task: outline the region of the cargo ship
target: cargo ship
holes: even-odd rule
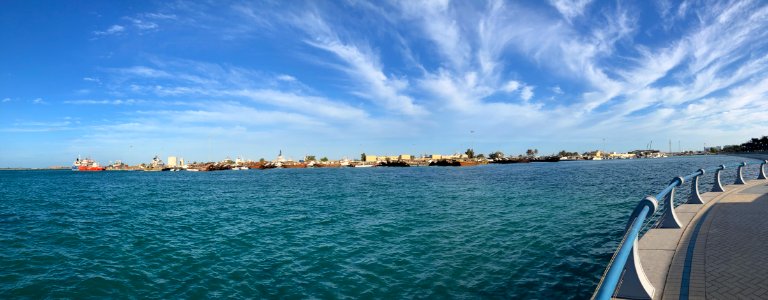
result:
[[[78,157],[72,166],[72,171],[104,171],[105,167],[100,166],[99,163],[89,158],[81,159]]]

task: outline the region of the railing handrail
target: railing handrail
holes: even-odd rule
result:
[[[627,240],[631,246],[639,234],[639,233],[644,221],[648,214],[650,208],[646,206],[641,211],[635,219],[629,229],[625,239],[619,247],[613,261],[605,275],[595,295],[594,299],[610,299],[613,294],[622,274],[632,247],[627,245]]]
[[[675,177],[654,199],[651,195],[643,199],[630,217],[632,223],[625,230],[624,239],[621,241],[596,289],[593,299],[608,300],[615,294],[619,282],[624,275],[624,271],[631,252],[640,235],[644,222],[652,217],[655,212],[655,207],[653,207],[643,202],[650,201],[655,203],[656,199],[662,199],[672,193],[669,197],[673,197],[675,188],[701,175],[714,171],[720,171],[729,168],[738,167],[737,178],[742,178],[742,167],[748,166],[747,162],[738,162],[740,163],[724,164],[719,166],[706,169],[700,169],[683,177]],[[762,160],[756,165],[760,165],[760,176],[764,175],[764,166],[768,164],[768,160]],[[672,207],[665,207],[664,210],[674,210],[674,203],[669,200]],[[715,172],[716,179],[716,184],[719,184],[719,172]],[[695,180],[692,184],[697,184],[699,180]],[[698,187],[695,192],[698,194]],[[642,205],[642,210],[638,211]],[[652,207],[654,211],[650,211]]]

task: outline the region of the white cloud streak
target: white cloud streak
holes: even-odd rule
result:
[[[559,13],[569,22],[572,22],[573,19],[584,14],[584,11],[588,5],[593,1],[591,0],[550,0],[549,2],[552,6],[556,8]]]
[[[384,3],[350,3],[342,9],[329,3],[283,7],[279,4],[260,6],[237,4],[229,9],[242,25],[222,30],[228,39],[268,39],[272,33],[291,44],[289,56],[325,73],[321,81],[290,68],[273,70],[154,58],[149,65],[109,69],[112,79],[102,78],[104,86],[123,88],[120,98],[152,96],[194,100],[217,105],[235,100],[251,116],[263,114],[276,122],[284,116],[288,124],[348,129],[348,125],[373,119],[368,128],[389,124],[455,131],[471,127],[508,136],[535,130],[538,137],[555,137],[573,128],[580,128],[574,139],[602,135],[605,127],[636,131],[643,136],[683,127],[690,136],[703,136],[699,127],[720,125],[701,116],[716,116],[729,120],[739,113],[755,117],[751,110],[766,108],[756,104],[764,94],[768,69],[768,21],[768,6],[756,1],[720,1],[709,3],[659,1],[657,7],[661,25],[649,26],[638,6],[611,5],[585,0],[552,0],[547,3],[522,3],[492,0],[480,2],[426,1],[396,1]],[[139,14],[115,34],[127,30],[154,30],[161,21],[185,18],[179,13],[157,15]],[[228,111],[198,107],[182,109],[185,121],[197,124],[208,119],[223,123]],[[126,100],[72,100],[68,104],[121,105],[148,104],[120,102]],[[737,122],[744,132],[760,127],[746,122]],[[242,126],[271,123],[250,122],[234,117]],[[345,18],[351,13],[362,13],[363,18]],[[685,126],[685,121],[702,126]]]
[[[125,27],[120,25],[113,25],[103,31],[94,31],[93,34],[97,36],[101,36],[116,35],[123,33],[125,31]]]

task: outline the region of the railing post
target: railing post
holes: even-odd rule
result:
[[[699,177],[705,174],[705,170],[704,169],[700,169],[698,170],[699,174],[695,176],[694,177],[692,181],[690,198],[689,199],[688,203],[691,204],[704,204],[703,200],[700,195],[699,186]]]
[[[716,170],[715,175],[715,180],[713,185],[712,192],[723,192],[725,191],[721,183],[720,176],[721,171],[725,169],[725,165],[722,165]]]
[[[676,215],[675,211],[674,202],[674,197],[675,191],[677,186],[681,186],[684,182],[684,179],[681,177],[677,177],[670,182],[670,184],[677,183],[665,197],[664,204],[666,208],[663,214],[660,218],[659,223],[659,228],[682,228],[679,220]]]
[[[765,170],[764,166],[768,163],[768,160],[764,160],[760,165],[759,174],[757,179],[768,179],[766,176]]]
[[[746,162],[742,162],[742,164],[738,166],[737,171],[736,178],[734,184],[741,185],[747,184],[746,183],[743,177],[743,168],[747,166],[747,164]]]
[[[633,240],[624,243],[632,242],[632,249],[623,268],[624,272],[619,289],[616,292],[616,296],[620,298],[637,299],[652,299],[655,293],[655,289],[644,272],[641,262],[638,249],[638,239],[636,235]],[[646,196],[638,205],[633,213],[627,228],[630,229],[641,211],[646,207],[650,208],[645,216],[650,216],[655,212],[658,207],[658,202],[654,196]]]

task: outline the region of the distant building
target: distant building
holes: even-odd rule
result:
[[[167,160],[167,162],[166,166],[171,167],[177,167],[182,165],[182,163],[179,163],[177,157],[173,156],[169,156]]]
[[[412,156],[408,154],[402,154],[399,156],[399,160],[411,160],[412,158]]]
[[[377,162],[379,157],[374,155],[366,155],[365,158],[365,162]]]
[[[431,154],[433,155],[429,155],[429,159],[430,158],[434,160],[438,160],[443,158],[443,156],[439,154]]]
[[[611,152],[608,156],[609,159],[632,159],[637,157],[638,156],[634,153],[623,153]]]

